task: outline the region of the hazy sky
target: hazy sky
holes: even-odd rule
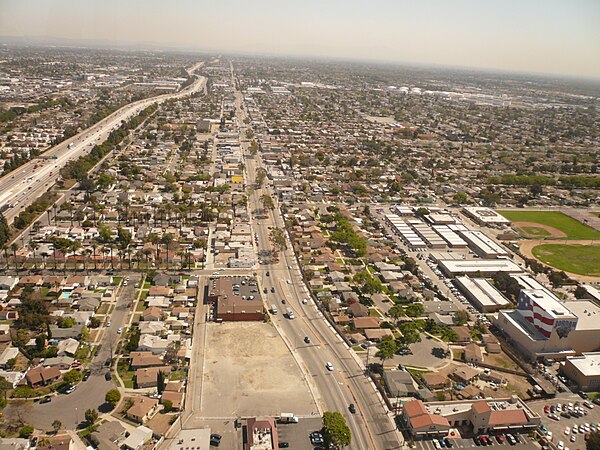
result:
[[[120,43],[154,43],[213,51],[331,57],[492,68],[520,71],[566,74],[600,78],[600,0],[294,0],[0,0],[0,36],[40,36],[108,40]]]

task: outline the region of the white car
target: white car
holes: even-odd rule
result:
[[[118,328],[117,333],[120,334],[122,333],[122,328]]]
[[[557,447],[559,450],[563,450],[564,449],[564,445],[563,441],[559,441],[557,445]]]
[[[572,442],[576,442],[576,435],[572,434],[574,435],[571,435],[570,440]]]
[[[303,304],[307,304],[308,302],[309,301],[305,298],[303,298],[302,302]]]
[[[327,362],[326,365],[327,370],[332,371],[334,370],[333,364],[331,362]]]
[[[552,441],[553,437],[553,433],[550,431],[549,430],[546,434],[547,439],[550,441]]]
[[[571,430],[569,426],[567,426],[566,428],[565,426],[564,433],[565,435],[569,435],[571,432]]]

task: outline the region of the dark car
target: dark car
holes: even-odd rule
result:
[[[273,287],[271,287],[271,293],[274,293],[275,292],[275,288]]]
[[[448,438],[444,438],[444,442],[446,447],[448,448],[452,448],[452,443]]]
[[[270,272],[268,270],[266,273],[266,276],[270,276]]]
[[[349,406],[349,411],[353,414],[357,413],[356,412],[356,408],[354,404],[352,402]]]
[[[83,376],[82,379],[84,381],[85,381],[90,378],[91,373],[90,371],[86,371]]]
[[[309,343],[311,342],[310,338],[307,336],[305,336],[304,341],[304,342],[308,344]]]
[[[113,361],[110,358],[106,360],[105,359],[104,366],[107,367],[111,366],[112,362]]]
[[[264,294],[267,294],[268,292],[267,288],[264,288],[263,291]]]
[[[478,436],[474,436],[476,437],[473,437],[473,441],[476,446],[481,446],[481,442],[479,437]]]
[[[281,300],[282,304],[286,304],[286,300],[284,299]]]
[[[287,442],[279,442],[278,444],[278,448],[289,448],[289,443]]]
[[[51,396],[46,396],[40,400],[39,403],[42,404],[51,402]]]
[[[112,377],[110,372],[106,372],[105,375],[105,380],[109,381],[113,378]]]
[[[324,443],[324,439],[322,434],[319,432],[312,432],[309,437],[310,437],[311,444],[316,445],[322,444]]]
[[[213,446],[218,447],[222,438],[222,436],[218,434],[211,434],[210,437],[210,446]]]

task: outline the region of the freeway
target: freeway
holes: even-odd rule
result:
[[[353,442],[350,448],[361,449],[389,449],[401,447],[394,426],[372,384],[364,374],[364,370],[347,347],[322,316],[311,299],[302,278],[291,244],[288,239],[288,250],[281,252],[279,263],[264,265],[261,271],[260,285],[269,292],[265,295],[267,304],[277,304],[281,314],[273,317],[274,322],[282,333],[296,357],[300,359],[306,378],[317,393],[320,406],[323,410],[338,411],[344,415],[353,433]],[[259,247],[268,249],[270,228],[285,228],[278,207],[264,220],[252,220],[253,231],[258,237]],[[262,163],[260,158],[246,158],[247,186],[254,186],[256,170]],[[260,197],[264,192],[273,196],[269,186],[251,191],[248,202],[250,212],[261,207]],[[242,94],[237,89],[236,98],[241,135],[245,133],[244,124],[245,111],[241,108]],[[293,310],[296,317],[293,321],[284,317],[283,313],[288,306]],[[351,414],[348,409],[351,402],[357,406],[357,414]],[[242,142],[242,150],[248,155],[247,142]],[[326,362],[331,362],[335,370],[329,371],[326,367]],[[311,339],[310,343],[303,342],[306,335]],[[282,299],[286,299],[286,304],[282,305]]]
[[[160,104],[170,99],[181,98],[206,88],[206,78],[198,77],[195,82],[178,92],[171,94],[163,94],[131,103],[121,108],[87,129],[44,152],[41,158],[34,159],[16,169],[0,179],[0,205],[4,210],[4,214],[9,224],[24,209],[45,192],[58,179],[60,169],[70,161],[76,159],[90,151],[95,144],[99,144],[105,141],[113,130],[119,127],[122,121],[126,121],[140,112],[147,107],[154,104]],[[202,67],[203,63],[199,63],[190,68],[190,72]]]

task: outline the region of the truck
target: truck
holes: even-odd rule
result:
[[[279,422],[282,423],[298,423],[299,421],[298,417],[296,416],[292,413],[282,413],[279,417]]]
[[[286,309],[286,314],[288,318],[288,319],[293,320],[295,317],[293,310],[289,307],[287,308]]]

